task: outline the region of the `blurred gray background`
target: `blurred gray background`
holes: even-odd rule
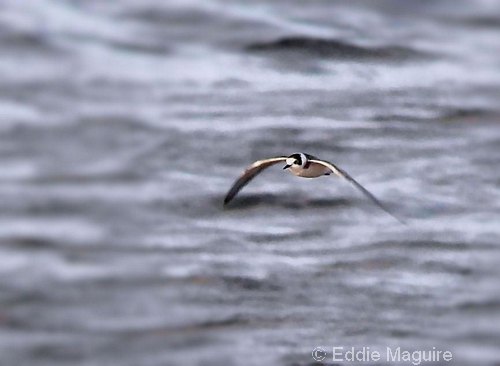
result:
[[[500,1],[478,1],[234,1],[226,0],[110,1],[0,0],[0,360],[1,366],[113,365],[271,365],[298,366],[315,364],[310,354],[315,347],[324,347],[328,357],[317,365],[332,365],[332,347],[355,348],[453,351],[453,365],[498,365],[500,361],[500,107]],[[221,201],[236,177],[255,159],[303,151],[337,163],[410,224],[406,227],[376,208],[347,183],[335,177],[301,180],[275,166],[251,183],[226,210]]]

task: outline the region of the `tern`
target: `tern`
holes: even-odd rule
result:
[[[306,153],[295,153],[288,156],[281,156],[258,160],[249,166],[239,177],[234,183],[224,198],[224,205],[227,205],[236,196],[238,192],[260,173],[267,168],[281,162],[286,163],[282,170],[288,170],[296,176],[307,178],[315,178],[326,175],[334,174],[348,181],[376,205],[397,220],[403,223],[405,222],[395,216],[372,194],[347,173],[329,161],[323,160]]]

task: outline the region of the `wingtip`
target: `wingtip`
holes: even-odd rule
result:
[[[401,224],[406,226],[410,226],[407,220],[402,218],[398,215],[396,215],[390,211],[386,208],[383,208],[386,213],[390,215],[390,216]]]
[[[410,225],[407,220],[395,217],[397,220],[398,221],[403,225],[407,227],[410,227]]]

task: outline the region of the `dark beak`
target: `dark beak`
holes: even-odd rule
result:
[[[291,165],[288,165],[288,164],[284,166],[283,169],[284,170],[285,170],[291,167]]]

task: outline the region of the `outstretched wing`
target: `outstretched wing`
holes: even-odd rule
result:
[[[345,179],[351,183],[376,205],[390,215],[400,222],[406,224],[404,221],[397,217],[392,213],[372,194],[347,173],[333,164],[329,162],[317,159],[308,160],[312,163],[319,164],[331,170],[335,174]]]
[[[280,156],[256,161],[245,170],[235,182],[226,195],[224,199],[224,205],[230,202],[245,185],[246,185],[255,177],[266,168],[275,164],[286,160],[286,157]]]

